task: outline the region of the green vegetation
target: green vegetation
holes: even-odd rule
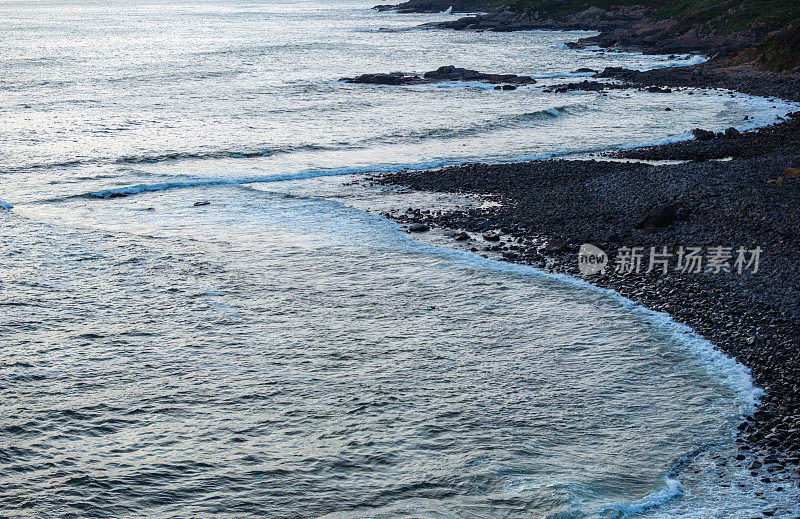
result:
[[[682,0],[663,7],[656,13],[659,17],[676,19],[679,23],[679,28],[687,30],[697,27],[706,27],[719,34],[728,34],[750,29],[760,30],[766,32],[782,29],[791,23],[800,20],[800,0],[729,0],[725,1],[705,0]]]
[[[785,30],[768,38],[765,42],[757,46],[749,51],[750,57],[758,62],[763,68],[777,72],[785,70],[789,70],[800,67],[800,26],[795,23]]]
[[[516,11],[539,12],[541,18],[546,18],[551,17],[556,18],[586,10],[592,7],[599,7],[607,10],[613,7],[622,6],[642,6],[655,9],[664,4],[655,0],[624,0],[620,1],[604,0],[515,0],[508,1],[496,0],[490,0],[493,4],[506,5]]]
[[[649,17],[655,20],[672,20],[676,33],[684,33],[695,30],[701,35],[733,35],[739,33],[755,38],[759,44],[748,50],[747,55],[766,69],[777,71],[792,69],[800,65],[800,0],[680,0],[669,2],[650,0],[485,0],[485,5],[506,6],[515,11],[538,12],[541,19],[560,19],[596,6],[608,10],[614,7],[629,6],[640,6],[646,9]]]
[[[623,0],[619,1],[605,0],[488,0],[491,5],[506,5],[517,11],[539,12],[542,17],[558,17],[582,11],[596,6],[607,10],[613,7],[638,5],[651,9],[654,17],[662,19],[671,18],[676,20],[681,28],[687,30],[702,26],[721,34],[727,34],[749,29],[754,27],[769,31],[780,29],[800,19],[800,0],[681,0],[670,2],[651,0]]]

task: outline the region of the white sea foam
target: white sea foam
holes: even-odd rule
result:
[[[665,478],[665,485],[658,490],[638,500],[628,503],[613,503],[599,507],[601,516],[607,516],[612,512],[616,512],[624,517],[641,514],[658,507],[666,503],[684,492],[682,485],[677,479]]]
[[[221,178],[202,179],[148,184],[140,184],[91,192],[84,195],[96,198],[110,198],[116,195],[134,195],[140,193],[162,191],[185,188],[200,187],[240,185],[246,184],[276,182],[292,180],[300,180],[326,176],[338,176],[356,174],[365,174],[383,172],[394,172],[404,170],[422,170],[457,164],[459,162],[448,160],[437,160],[408,164],[381,164],[357,167],[322,169],[310,169],[292,173],[246,177],[237,179]]]
[[[644,318],[655,328],[665,332],[702,361],[709,374],[733,390],[736,395],[739,416],[752,412],[758,404],[763,393],[762,389],[755,386],[749,369],[717,349],[708,341],[686,325],[675,322],[669,314],[649,309],[612,290],[596,286],[586,281],[563,274],[552,274],[530,266],[511,263],[482,257],[471,252],[457,250],[423,244],[408,238],[413,247],[422,247],[432,253],[445,255],[464,263],[476,267],[517,274],[537,276],[556,280],[602,294],[618,302],[623,308]]]
[[[740,418],[755,411],[764,390],[755,386],[749,369],[714,347],[711,343],[687,326],[674,321],[670,315],[649,309],[612,290],[599,287],[565,274],[553,274],[530,266],[510,263],[480,256],[471,252],[424,244],[404,235],[409,247],[444,256],[473,268],[484,269],[521,275],[541,277],[575,286],[601,294],[618,302],[624,309],[645,319],[654,328],[666,334],[701,361],[709,376],[730,388],[735,396],[736,415],[730,418]],[[610,512],[616,512],[615,517],[624,517],[638,515],[659,507],[685,492],[676,476],[677,468],[673,468],[664,478],[664,485],[656,491],[638,500],[627,503],[618,502],[602,505],[597,512],[604,517]],[[699,450],[688,455],[674,466],[679,467],[699,453]]]

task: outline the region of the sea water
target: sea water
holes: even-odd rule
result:
[[[394,223],[365,210],[388,201],[346,182],[355,174],[481,161],[576,155],[656,141],[684,139],[693,127],[719,129],[767,124],[793,107],[787,103],[719,91],[551,93],[546,87],[582,78],[578,68],[675,66],[698,59],[570,49],[564,46],[587,32],[480,33],[415,30],[415,25],[454,16],[378,13],[365,1],[228,2],[3,2],[0,18],[0,234],[2,241],[0,279],[0,515],[12,517],[617,517],[638,513],[661,517],[739,517],[773,507],[776,516],[796,513],[796,497],[727,466],[736,424],[759,401],[748,372],[688,329],[615,295],[572,280],[410,239]],[[534,75],[538,84],[502,92],[478,83],[394,87],[341,83],[338,78],[367,72],[424,71],[451,64],[483,71]]]

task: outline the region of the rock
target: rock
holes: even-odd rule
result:
[[[349,83],[359,83],[385,85],[398,85],[410,83],[414,79],[419,79],[419,76],[415,76],[410,74],[406,74],[397,72],[392,73],[384,74],[379,73],[371,74],[364,74],[350,78],[343,78],[340,80]]]
[[[573,73],[598,73],[598,71],[590,68],[579,68],[573,71],[571,72]]]
[[[567,241],[560,239],[553,239],[549,241],[544,250],[545,253],[552,254],[567,251]]]
[[[747,469],[750,470],[756,470],[762,467],[762,463],[758,461],[755,460],[753,461],[747,465]]]
[[[696,128],[691,131],[696,140],[703,141],[711,140],[715,137],[715,133],[710,131],[699,128]]]
[[[666,106],[665,111],[671,111],[673,110],[669,107],[667,107]]]
[[[431,228],[427,225],[422,223],[413,223],[408,227],[409,232],[415,232],[415,233],[428,231]]]
[[[532,84],[536,82],[531,76],[520,76],[513,74],[498,74],[484,73],[450,65],[440,67],[433,71],[426,72],[421,75],[417,74],[400,72],[363,74],[358,76],[341,78],[340,81],[348,83],[359,83],[368,84],[391,85],[423,84],[450,81],[478,81],[490,83],[510,83],[515,85],[526,84]]]
[[[735,137],[740,135],[740,131],[733,127],[730,127],[725,130],[725,136],[728,137]]]
[[[455,241],[463,241],[471,239],[470,235],[465,232],[462,232],[454,236]]]
[[[605,10],[599,7],[594,6],[576,14],[575,17],[582,22],[587,22],[595,19],[604,15],[606,12]]]
[[[619,84],[594,81],[582,80],[584,81],[554,85],[551,89],[557,93],[563,93],[571,91],[588,91],[601,92],[606,90],[625,89],[629,88],[628,86]]]
[[[508,84],[504,85],[499,85],[494,87],[494,90],[513,90],[517,89],[517,86]]]
[[[496,242],[500,241],[500,236],[496,234],[488,233],[483,235],[483,239],[490,242]]]
[[[129,197],[128,196],[130,195],[126,193],[111,193],[106,197],[110,199]]]
[[[677,214],[675,207],[669,204],[665,204],[655,206],[648,210],[636,225],[636,229],[643,229],[667,227],[675,221]]]
[[[210,201],[198,201],[193,204],[195,208],[196,207],[210,205]]]
[[[670,93],[673,91],[669,88],[663,88],[655,86],[651,86],[647,88],[646,87],[646,91],[652,93]]]

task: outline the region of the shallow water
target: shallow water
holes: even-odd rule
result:
[[[0,272],[0,379],[5,405],[0,430],[0,511],[11,517],[225,516],[314,517],[612,517],[633,513],[715,516],[760,510],[761,502],[748,493],[721,494],[702,463],[728,448],[738,415],[752,408],[757,395],[744,368],[710,351],[709,344],[661,316],[581,284],[453,250],[410,240],[396,225],[364,209],[414,200],[346,185],[342,174],[470,160],[511,160],[540,155],[577,153],[683,136],[692,127],[720,128],[769,122],[789,104],[718,92],[662,94],[632,92],[547,94],[543,87],[572,78],[577,67],[672,65],[684,58],[566,50],[562,44],[580,33],[487,34],[401,30],[442,16],[376,14],[364,2],[82,3],[15,2],[2,4],[0,52],[5,73],[0,80],[0,185],[3,268]],[[369,71],[426,70],[450,63],[486,71],[524,73],[542,78],[539,84],[507,93],[472,84],[394,88],[342,84],[337,78]]]

